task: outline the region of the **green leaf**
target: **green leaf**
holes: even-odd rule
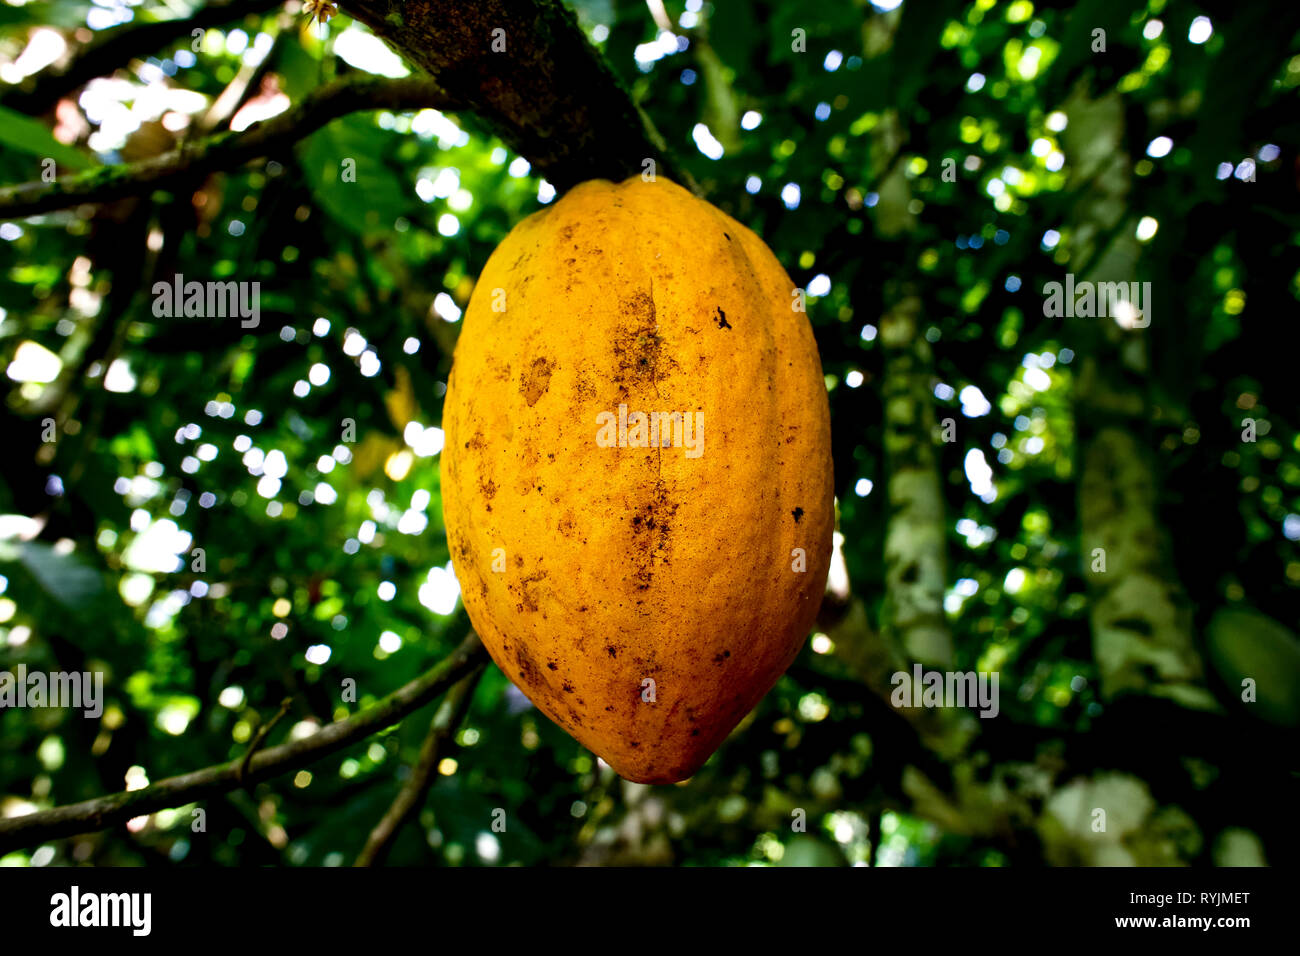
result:
[[[79,556],[57,552],[49,545],[37,542],[6,542],[0,545],[0,560],[16,562],[26,569],[44,591],[58,603],[69,610],[81,610],[87,608],[104,593],[104,583],[99,573]]]
[[[81,151],[57,141],[50,130],[39,121],[0,105],[0,144],[25,154],[45,159],[52,158],[60,165],[80,169],[97,163],[94,159]]]
[[[0,29],[15,26],[38,25],[63,28],[71,31],[84,26],[88,4],[60,2],[56,3],[38,2],[17,6],[0,3]]]
[[[345,117],[316,132],[299,144],[299,154],[307,180],[317,201],[339,224],[359,233],[372,229],[390,229],[394,220],[408,211],[412,203],[411,195],[401,187],[407,174],[390,168],[381,157],[390,134],[377,128],[369,115]]]

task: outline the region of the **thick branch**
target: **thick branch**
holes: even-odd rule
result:
[[[621,179],[644,171],[644,160],[655,159],[657,171],[693,189],[695,184],[687,172],[677,166],[653,126],[559,0],[411,0],[399,5],[387,0],[343,0],[343,10],[365,24],[415,66],[431,74],[450,95],[472,105],[477,116],[559,190],[591,178]]]
[[[131,164],[102,167],[49,182],[33,182],[0,189],[0,219],[20,218],[84,203],[98,203],[166,188],[187,175],[233,169],[244,163],[280,151],[339,117],[352,112],[377,109],[406,110],[425,108],[452,109],[453,101],[435,82],[423,76],[395,80],[365,77],[329,83],[312,91],[296,107],[239,133],[229,132],[186,144],[166,154]]]
[[[0,853],[70,835],[102,829],[142,815],[191,803],[278,775],[320,759],[396,723],[478,668],[486,659],[486,652],[476,634],[471,633],[451,655],[378,703],[343,720],[329,724],[311,736],[255,753],[241,779],[242,758],[163,780],[141,790],[119,792],[89,800],[0,821]]]
[[[43,114],[54,106],[59,100],[97,77],[108,75],[134,58],[157,51],[181,37],[187,37],[196,29],[204,29],[239,20],[250,14],[263,12],[281,4],[284,0],[220,0],[195,11],[194,16],[140,24],[130,24],[114,29],[79,52],[65,69],[58,73],[42,73],[23,86],[7,90],[0,98],[0,104],[15,110],[33,115]]]
[[[454,735],[469,709],[475,688],[482,673],[481,667],[452,688],[433,718],[410,777],[402,787],[388,810],[372,830],[354,865],[358,867],[374,866],[382,863],[401,828],[417,813],[433,780],[447,741]]]

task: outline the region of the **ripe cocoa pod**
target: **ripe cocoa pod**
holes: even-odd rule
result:
[[[536,706],[630,781],[667,784],[692,776],[789,666],[806,638],[822,597],[830,558],[834,518],[829,410],[818,352],[799,294],[771,251],[752,231],[673,183],[637,179],[586,182],[516,226],[489,258],[466,309],[445,403],[441,474],[444,516],[451,554],[469,616],[495,661]]]

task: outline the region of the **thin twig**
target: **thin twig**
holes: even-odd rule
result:
[[[377,109],[408,110],[428,107],[447,109],[455,105],[437,83],[425,76],[396,79],[361,77],[329,83],[310,92],[296,107],[238,133],[226,132],[182,146],[167,153],[131,164],[105,166],[46,182],[32,182],[0,188],[0,219],[20,218],[86,203],[98,203],[167,188],[172,183],[194,173],[228,170],[283,149],[339,117],[352,112]]]
[[[453,737],[468,711],[476,687],[484,668],[479,668],[451,689],[433,718],[410,777],[402,787],[388,810],[372,830],[354,865],[364,867],[382,864],[401,828],[417,813],[434,779],[446,742]]]
[[[240,785],[244,785],[248,767],[255,753],[259,750],[271,731],[287,712],[292,704],[292,697],[285,697],[282,701],[278,711],[272,718],[261,726],[240,763],[237,778]]]
[[[144,789],[125,791],[17,817],[0,819],[0,853],[61,837],[103,829],[138,816],[183,805],[239,788],[240,761],[231,761],[159,781]],[[255,753],[247,769],[245,781],[256,782],[299,768],[391,726],[429,702],[486,660],[486,652],[476,634],[471,633],[450,656],[373,706],[328,725],[310,736]]]
[[[79,51],[64,71],[40,73],[31,83],[6,90],[0,98],[0,104],[30,115],[40,115],[51,109],[61,99],[98,77],[108,75],[135,58],[156,52],[183,37],[188,38],[194,31],[242,20],[247,15],[265,12],[280,4],[284,0],[228,0],[228,2],[215,2],[199,9],[192,16],[144,23],[134,23],[111,30]]]

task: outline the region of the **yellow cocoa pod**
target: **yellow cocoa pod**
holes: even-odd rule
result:
[[[749,229],[674,183],[631,178],[623,183],[590,180],[516,226],[492,254],[471,296],[456,349],[445,404],[441,475],[445,524],[454,567],[470,619],[497,664],[536,706],[629,781],[669,784],[691,776],[780,677],[801,648],[821,602],[830,558],[834,517],[829,409],[816,343],[792,282],[767,246]]]

